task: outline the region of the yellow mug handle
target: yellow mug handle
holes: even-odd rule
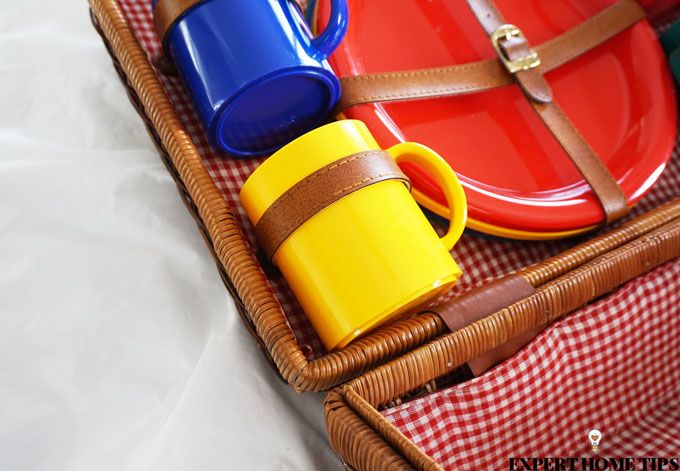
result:
[[[449,225],[448,232],[440,239],[447,249],[451,250],[460,238],[465,228],[467,217],[467,202],[464,190],[455,173],[444,159],[433,150],[421,144],[407,142],[398,144],[387,150],[397,163],[406,161],[414,163],[432,175],[444,193],[449,207]]]

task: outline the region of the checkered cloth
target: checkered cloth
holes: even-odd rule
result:
[[[675,260],[625,285],[615,293],[554,324],[517,355],[479,378],[441,391],[383,412],[385,416],[429,455],[447,468],[484,470],[508,469],[508,457],[592,457],[587,433],[593,429],[601,430],[600,457],[680,457],[680,260]]]
[[[473,233],[466,233],[453,252],[465,275],[447,296],[452,296],[504,274],[521,268],[556,254],[574,245],[578,240],[547,242],[520,242],[496,239]],[[253,247],[255,247],[253,230],[238,200],[238,193],[244,182],[264,159],[246,160],[236,160],[214,151],[210,146],[190,99],[179,78],[157,73],[183,122],[204,159],[207,168],[215,183],[239,220]],[[269,277],[271,285],[286,313],[289,323],[299,342],[310,359],[318,357],[325,353],[323,347],[280,273]],[[160,43],[153,30],[150,0],[119,0],[133,31],[153,62],[157,59],[161,51]],[[653,208],[677,195],[680,187],[680,160],[676,152],[670,165],[652,193],[636,206],[634,213],[638,215]],[[435,221],[439,231],[443,230],[439,221]]]

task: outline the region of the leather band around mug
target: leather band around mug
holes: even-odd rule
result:
[[[272,261],[273,256],[284,241],[304,223],[329,206],[347,196],[370,185],[389,180],[397,180],[403,182],[410,190],[410,182],[390,155],[383,150],[372,150],[354,154],[336,161],[314,172],[297,183],[276,200],[264,213],[255,226],[255,232],[258,244],[268,261]]]
[[[342,78],[343,96],[338,109],[342,110],[363,103],[394,101],[450,96],[479,92],[514,83],[518,84],[535,110],[558,141],[593,191],[605,213],[605,222],[609,223],[626,215],[629,211],[626,197],[609,171],[562,110],[553,100],[552,91],[543,74],[579,56],[623,31],[644,18],[645,12],[636,0],[621,0],[571,30],[533,49],[523,35],[503,37],[498,41],[499,59],[440,68],[349,77]],[[491,0],[468,0],[469,5],[490,37],[506,25],[504,19]],[[540,60],[540,64],[511,73],[504,64],[521,61],[533,55]]]

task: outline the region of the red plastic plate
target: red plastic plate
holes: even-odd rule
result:
[[[576,230],[600,223],[605,215],[586,182],[525,99],[518,87],[514,85],[473,95],[396,103],[361,105],[346,111],[345,116],[365,121],[383,147],[407,140],[423,143],[438,151],[459,175],[468,196],[470,218],[502,228],[538,232]],[[649,190],[662,172],[673,148],[677,121],[676,99],[666,60],[651,27],[645,20],[577,59],[546,75],[558,102],[611,171],[628,198],[631,206]],[[491,44],[464,0],[350,0],[350,27],[345,41],[330,60],[339,76],[417,69],[466,63],[496,57]],[[615,0],[499,0],[495,1],[507,21],[520,27],[533,45],[539,44],[568,30],[615,2]],[[417,189],[442,204],[445,199],[431,177],[415,167],[405,168]],[[316,24],[322,30],[329,10],[329,0],[319,0]]]

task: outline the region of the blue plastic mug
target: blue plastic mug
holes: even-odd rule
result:
[[[322,123],[334,108],[340,96],[340,83],[327,61],[328,56],[335,50],[346,33],[348,21],[347,0],[332,0],[331,18],[325,31],[317,37],[313,37],[296,4],[291,0],[206,0],[186,12],[173,26],[166,36],[166,48],[190,92],[212,144],[238,157],[251,157],[270,153]]]

